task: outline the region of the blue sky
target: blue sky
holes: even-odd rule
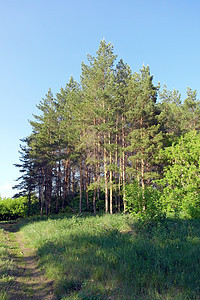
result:
[[[118,55],[118,59],[123,58],[130,66],[133,71],[138,71],[143,65],[149,65],[156,85],[159,80],[162,87],[165,82],[169,90],[175,88],[180,91],[184,100],[187,87],[197,89],[199,98],[200,42],[200,1],[168,0],[164,1],[142,0],[77,0],[71,1],[65,0],[0,0],[0,134],[1,138],[0,157],[0,194],[4,197],[13,196],[11,188],[19,174],[18,169],[12,165],[18,162],[20,139],[29,135],[32,131],[27,119],[33,119],[32,114],[39,113],[35,107],[45,95],[50,87],[55,94],[68,82],[71,75],[78,81],[81,73],[81,61],[87,62],[87,53],[94,55],[102,38],[114,45],[114,52]]]

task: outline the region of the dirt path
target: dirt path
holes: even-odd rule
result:
[[[11,300],[23,300],[27,299],[44,300],[50,300],[54,299],[53,294],[53,282],[46,279],[43,273],[39,268],[37,263],[37,259],[33,249],[28,248],[26,244],[23,236],[21,232],[16,230],[16,224],[10,223],[1,223],[0,227],[4,229],[4,233],[6,237],[6,242],[11,259],[13,260],[14,266],[13,270],[11,270],[9,275],[13,278],[9,284],[8,288],[6,291],[9,295]]]

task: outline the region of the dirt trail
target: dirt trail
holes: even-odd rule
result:
[[[23,300],[27,299],[42,300],[53,300],[53,282],[45,278],[44,274],[39,268],[37,263],[37,259],[33,249],[28,248],[24,240],[24,238],[21,232],[17,230],[16,224],[10,223],[1,223],[0,227],[4,229],[4,234],[5,234],[9,252],[12,259],[14,263],[14,269],[10,271],[10,275],[13,279],[9,284],[7,291],[10,297],[10,300]]]

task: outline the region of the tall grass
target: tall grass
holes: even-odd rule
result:
[[[127,216],[117,215],[112,216],[108,215],[99,217],[85,217],[80,218],[72,217],[34,222],[20,228],[33,247],[37,249],[40,266],[44,268],[48,277],[55,281],[55,293],[58,299],[160,299],[200,299],[200,221],[172,220],[167,220],[161,223],[141,225]]]
[[[4,229],[0,229],[0,300],[8,300],[9,298],[8,293],[7,293],[9,289],[9,284],[11,283],[13,278],[10,275],[11,270],[14,268],[13,260],[12,260],[8,251],[7,240],[3,230]]]

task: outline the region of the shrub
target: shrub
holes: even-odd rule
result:
[[[13,198],[8,198],[0,199],[0,220],[8,220],[20,218],[24,217],[28,215],[28,201],[27,197],[18,197],[20,198],[11,199]],[[33,198],[31,204],[31,215],[35,214],[37,210],[38,203],[36,198]]]
[[[143,188],[136,182],[133,183],[126,186],[126,211],[141,219],[148,220],[146,219],[152,220],[156,220],[160,219],[164,217],[164,213],[162,205],[161,197],[161,193],[156,189],[152,187],[145,187],[145,189],[141,189]]]
[[[191,131],[183,136],[175,143],[170,147],[166,148],[160,152],[160,158],[164,159],[167,163],[167,165],[164,169],[164,174],[163,179],[156,181],[163,189],[163,193],[162,200],[166,208],[167,212],[176,214],[174,215],[178,217],[180,213],[184,213],[187,217],[194,218],[200,218],[200,149],[200,134],[195,131]]]

